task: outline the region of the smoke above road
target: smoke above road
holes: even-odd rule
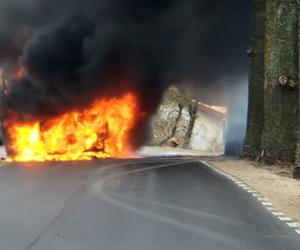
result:
[[[88,104],[97,97],[122,95],[128,90],[137,93],[141,109],[149,115],[155,110],[165,89],[171,84],[188,81],[192,82],[200,97],[210,103],[226,104],[226,87],[234,85],[233,78],[247,73],[247,63],[245,53],[248,37],[248,18],[249,4],[238,0],[221,1],[175,0],[68,0],[64,1],[52,0],[0,0],[0,64],[10,78],[16,78],[16,72],[22,67],[25,73],[15,79],[8,90],[7,105],[24,119],[33,119],[37,117],[54,116]]]

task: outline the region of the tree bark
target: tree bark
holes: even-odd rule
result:
[[[182,111],[183,113],[184,106],[183,106],[180,104],[178,104],[178,114],[174,123],[174,126],[173,126],[171,135],[163,141],[162,140],[161,145],[165,144],[167,142],[172,139],[175,135],[178,128],[178,124],[182,116]]]
[[[264,84],[265,76],[264,65],[265,57],[264,59],[265,51],[265,30],[266,8],[266,0],[253,0],[251,8],[252,8],[252,18],[251,23],[252,27],[251,32],[250,46],[248,50],[249,62],[249,100],[248,113],[247,130],[246,135],[243,155],[253,157],[255,158],[260,155],[261,151],[261,139],[263,127],[263,111],[264,101],[263,97],[264,91]]]
[[[244,150],[244,155],[257,156],[271,162],[282,161],[294,164],[294,177],[300,177],[300,111],[299,81],[300,67],[299,45],[300,37],[299,26],[300,22],[299,15],[300,1],[296,0],[253,0],[252,5],[253,12],[252,19],[252,29],[251,48],[249,52],[250,58],[249,109],[247,133]]]
[[[273,161],[281,161],[294,162],[296,149],[297,137],[296,130],[298,123],[298,89],[294,87],[298,85],[298,49],[297,36],[298,32],[297,5],[294,0],[267,0],[266,31],[265,71],[264,112],[262,144],[265,159]]]
[[[197,116],[197,104],[196,102],[194,103],[190,103],[188,107],[188,111],[189,113],[190,119],[187,131],[185,137],[185,146],[186,148],[189,147],[190,141],[191,139],[194,126]]]

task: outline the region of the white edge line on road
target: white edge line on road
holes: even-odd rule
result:
[[[282,220],[280,221],[292,222],[292,219],[289,217],[283,216],[279,216],[278,219]]]
[[[272,214],[278,217],[279,216],[285,216],[284,213],[280,212],[274,212],[276,211],[272,212]]]
[[[285,214],[273,207],[273,205],[268,199],[264,197],[241,180],[238,178],[230,174],[226,173],[219,169],[215,166],[205,161],[199,160],[199,162],[205,165],[213,170],[218,173],[224,176],[233,182],[239,187],[249,193],[261,203],[272,215],[276,217],[280,220],[286,223],[286,225],[294,229],[295,232],[300,235],[300,224],[294,221],[289,217],[285,216]]]
[[[259,201],[268,202],[268,199],[266,198],[259,198],[261,197],[257,198]]]
[[[292,223],[287,223],[287,225],[293,228],[300,228],[300,225],[299,224],[295,222],[290,222]]]
[[[267,206],[272,206],[272,203],[270,202],[266,202],[262,201],[262,203],[261,201],[262,205]]]
[[[267,210],[271,212],[281,212],[279,211],[275,208],[273,206],[269,206],[265,208],[267,209]]]

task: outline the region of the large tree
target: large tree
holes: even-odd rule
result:
[[[299,171],[300,160],[299,153],[300,148],[299,97],[299,86],[298,82],[299,68],[299,34],[298,30],[299,26],[298,13],[299,13],[298,0],[252,0],[252,33],[250,45],[248,52],[250,61],[249,108],[247,133],[246,137],[244,155],[261,158],[272,162],[281,161],[292,163],[296,166],[294,169],[296,176]]]

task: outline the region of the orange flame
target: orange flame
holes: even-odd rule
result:
[[[9,156],[9,160],[14,161],[48,161],[53,160],[57,161],[72,160],[86,160],[94,158],[125,157],[130,154],[129,134],[138,121],[138,105],[136,95],[129,93],[118,99],[116,98],[107,99],[105,98],[94,101],[90,107],[80,111],[74,111],[67,113],[55,118],[44,121],[36,121],[29,123],[22,123],[11,117],[5,120],[4,125],[9,139],[10,147],[13,153]]]

